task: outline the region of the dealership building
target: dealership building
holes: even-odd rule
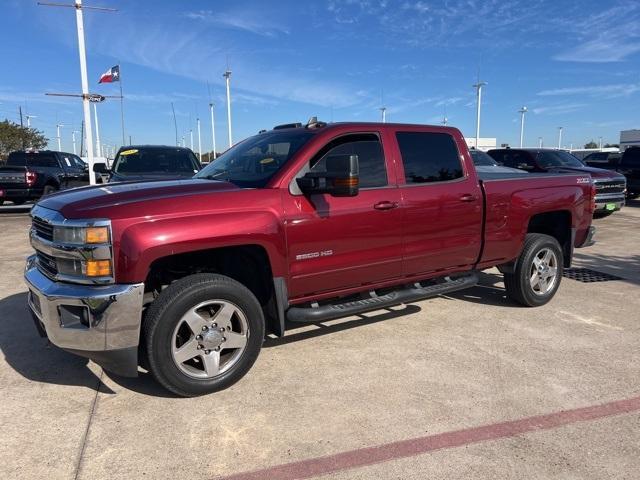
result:
[[[630,130],[620,131],[620,151],[623,152],[627,147],[632,146],[640,146],[640,129],[634,129]]]

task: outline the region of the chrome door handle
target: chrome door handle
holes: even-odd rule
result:
[[[471,194],[465,194],[460,197],[460,201],[465,202],[472,202],[476,200],[476,196],[475,196]]]
[[[398,202],[382,201],[380,202],[379,202],[374,205],[374,209],[381,210],[388,210],[393,209],[398,207]]]

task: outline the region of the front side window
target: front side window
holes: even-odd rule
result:
[[[407,184],[416,184],[438,182],[454,180],[463,176],[462,166],[457,147],[453,139],[450,135],[443,133],[417,132],[397,132],[396,136],[399,145],[405,172],[405,180]]]
[[[322,172],[326,171],[326,162],[328,158],[336,156],[346,156],[357,155],[359,167],[359,188],[371,188],[387,186],[388,182],[385,160],[381,143],[377,135],[373,134],[360,134],[356,135],[350,135],[334,140],[325,146],[314,158],[311,162],[311,171],[316,172]]]

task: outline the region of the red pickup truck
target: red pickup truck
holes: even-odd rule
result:
[[[593,232],[594,186],[588,174],[477,174],[461,133],[455,128],[416,125],[361,123],[325,124],[314,120],[303,126],[277,127],[244,140],[188,180],[116,183],[58,193],[41,200],[32,210],[31,242],[36,254],[28,259],[25,276],[29,289],[28,303],[39,331],[59,347],[92,359],[113,373],[132,376],[143,363],[163,386],[179,395],[194,396],[226,388],[242,377],[255,362],[266,334],[283,335],[288,322],[318,322],[427,298],[476,285],[479,271],[497,266],[504,275],[507,296],[526,307],[546,304],[555,294],[575,247],[591,245]]]

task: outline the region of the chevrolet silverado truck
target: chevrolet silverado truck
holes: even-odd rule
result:
[[[107,184],[57,193],[40,201],[32,210],[31,243],[36,253],[28,259],[25,272],[29,306],[39,332],[60,348],[91,359],[117,375],[136,376],[140,365],[150,371],[160,384],[179,396],[193,396],[224,389],[243,377],[255,362],[266,334],[281,336],[294,323],[315,323],[412,302],[474,286],[481,270],[497,266],[503,274],[508,298],[530,308],[548,303],[555,294],[575,248],[592,244],[595,186],[586,174],[504,175],[498,172],[478,175],[461,133],[456,128],[399,124],[353,123],[326,124],[312,119],[306,126],[268,130],[235,145],[191,179]]]

